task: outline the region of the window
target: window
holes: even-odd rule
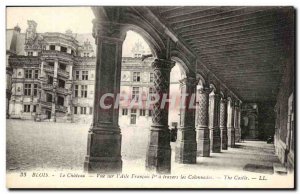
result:
[[[31,94],[31,84],[24,84],[24,95],[26,96],[30,96]]]
[[[64,97],[58,96],[57,99],[57,104],[63,106],[64,106]]]
[[[55,50],[55,45],[50,45],[49,49],[50,47],[50,50]]]
[[[32,51],[28,52],[27,56],[28,55],[29,56],[33,56],[33,52]]]
[[[150,73],[150,82],[154,82],[154,73]]]
[[[81,97],[83,98],[87,98],[87,85],[81,85]]]
[[[62,46],[61,45],[61,50],[60,48],[61,52],[65,52],[66,53],[67,52],[67,48]]]
[[[52,67],[54,67],[54,62],[48,62],[48,65]]]
[[[140,72],[133,72],[133,82],[140,82]]]
[[[81,112],[80,113],[82,114],[86,114],[86,107],[81,107]]]
[[[66,64],[60,63],[59,64],[59,68],[62,70],[66,70]]]
[[[30,105],[24,105],[24,112],[30,112]]]
[[[47,96],[47,102],[52,102],[52,94],[47,93],[46,98]]]
[[[37,96],[38,94],[38,85],[36,84],[34,84],[33,93],[34,96]]]
[[[63,88],[65,88],[65,81],[60,79],[58,81],[58,87]]]
[[[34,73],[34,78],[37,79],[38,79],[39,71],[40,70],[35,70]]]
[[[78,80],[79,80],[80,75],[80,71],[75,71],[75,79]]]
[[[78,114],[77,111],[77,107],[75,105],[74,107],[74,114]]]
[[[53,84],[53,77],[48,75],[48,78],[47,83],[49,84]]]
[[[122,109],[122,115],[128,115],[128,109]]]
[[[140,109],[140,116],[145,116],[146,114],[146,110],[144,109]]]
[[[78,97],[79,90],[79,86],[77,85],[75,85],[74,88],[74,93],[75,97]]]
[[[148,115],[151,116],[152,116],[152,110],[148,110]]]
[[[133,87],[132,92],[132,99],[136,99],[134,100],[138,101],[139,95],[139,87]]]
[[[151,100],[154,100],[155,96],[154,98],[155,93],[154,88],[150,87],[149,90],[149,96]]]
[[[137,110],[135,109],[131,109],[131,113],[134,114],[136,114]]]
[[[88,71],[82,71],[82,80],[88,80]]]
[[[89,53],[84,53],[84,57],[89,57]]]
[[[90,107],[89,110],[89,114],[92,115],[93,113],[93,107]]]
[[[33,112],[36,112],[36,105],[33,105]]]
[[[32,78],[32,70],[26,69],[25,70],[25,78]]]

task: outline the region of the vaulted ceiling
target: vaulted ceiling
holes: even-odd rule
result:
[[[205,65],[235,93],[244,101],[253,102],[271,100],[275,100],[281,80],[284,69],[286,63],[294,63],[294,11],[292,7],[196,7],[149,7],[167,27],[202,60]]]

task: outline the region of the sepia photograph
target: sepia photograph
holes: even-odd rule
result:
[[[295,189],[296,147],[295,123],[296,27],[296,8],[292,6],[148,6],[11,6],[7,5],[5,14],[6,84],[6,127],[6,187],[10,189],[31,188],[56,188],[165,189]]]

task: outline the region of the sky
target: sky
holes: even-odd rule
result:
[[[37,24],[37,33],[52,32],[58,32],[65,33],[66,30],[70,29],[74,33],[91,33],[93,25],[92,24],[92,20],[94,19],[94,15],[90,7],[7,7],[6,18],[6,28],[9,29],[14,28],[17,24],[21,29],[21,33],[26,32],[27,24],[27,20],[34,20]],[[123,44],[123,56],[131,56],[131,50],[134,44],[138,39],[141,41],[147,52],[145,53],[150,53],[150,48],[144,40],[140,35],[132,31],[128,31],[126,38]]]

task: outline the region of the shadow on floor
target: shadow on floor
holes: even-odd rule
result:
[[[273,168],[272,166],[268,166],[255,164],[246,164],[243,169],[245,171],[253,172],[258,173],[269,174],[273,174],[274,172]]]

